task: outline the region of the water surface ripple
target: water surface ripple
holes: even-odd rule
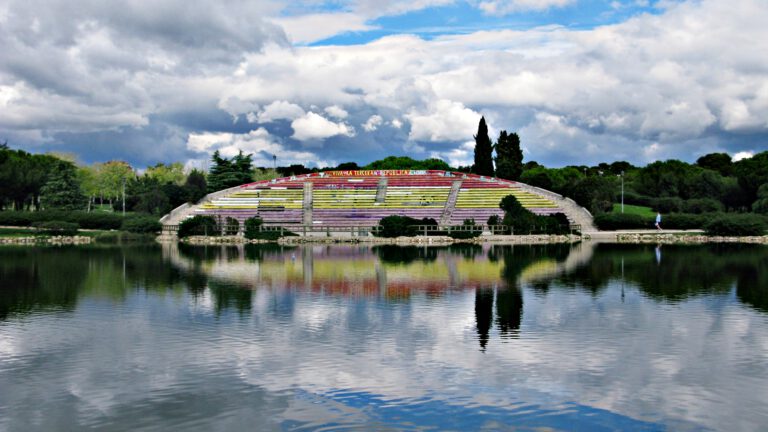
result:
[[[154,246],[51,248],[0,248],[0,431],[65,430],[349,430],[716,430],[745,431],[762,430],[768,422],[768,248],[754,246],[635,246],[582,244],[533,246],[373,247],[344,246],[292,248],[275,246],[215,247]]]

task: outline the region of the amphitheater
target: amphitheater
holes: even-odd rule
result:
[[[161,219],[164,225],[171,227],[194,215],[210,215],[222,220],[233,218],[241,224],[250,217],[259,216],[266,226],[277,225],[301,232],[316,231],[339,231],[376,226],[381,218],[391,215],[402,215],[418,219],[432,218],[442,226],[460,225],[466,219],[473,219],[482,226],[493,215],[504,216],[498,204],[502,198],[510,194],[515,196],[525,208],[536,214],[543,215],[561,212],[566,214],[572,224],[580,225],[582,229],[592,229],[592,216],[571,200],[554,193],[518,182],[457,172],[430,170],[353,170],[347,171],[328,171],[255,182],[227,189],[210,194],[194,205],[183,205]]]

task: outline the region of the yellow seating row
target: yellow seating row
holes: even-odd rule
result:
[[[538,207],[554,208],[557,206],[550,200],[539,196],[516,188],[498,188],[496,189],[461,189],[457,197],[456,208],[497,208],[501,200],[508,195],[512,195],[516,197],[523,207],[529,208]]]

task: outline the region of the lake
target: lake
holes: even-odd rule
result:
[[[170,245],[0,248],[0,431],[99,430],[508,430],[766,430],[768,419],[768,247],[756,245],[630,245],[585,243],[576,245],[408,247],[249,245],[245,247],[197,247]]]

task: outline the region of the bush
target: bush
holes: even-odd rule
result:
[[[393,215],[382,218],[379,224],[380,229],[377,235],[383,237],[415,236],[418,234],[415,226],[420,224],[419,220],[405,216]]]
[[[216,236],[220,235],[220,231],[216,222],[215,218],[211,216],[198,215],[180,222],[178,233],[178,237],[181,238],[197,235]]]
[[[119,229],[122,225],[124,218],[121,214],[117,213],[87,212],[67,212],[64,220],[72,222],[78,223],[81,228],[90,229],[100,229],[104,230]]]
[[[278,226],[273,228],[278,230],[262,231],[259,229],[263,224],[263,220],[258,217],[253,217],[248,219],[244,223],[244,235],[246,239],[276,240],[282,237],[291,236],[297,236],[297,234],[285,229],[280,231]]]
[[[653,207],[655,199],[651,197],[645,196],[632,191],[625,191],[624,196],[624,200],[625,204],[635,205],[649,207]],[[617,198],[617,202],[620,198],[620,194]]]
[[[62,221],[47,221],[43,222],[34,222],[33,226],[39,230],[51,235],[60,235],[69,236],[76,235],[78,230],[78,225],[74,223]]]
[[[236,235],[239,231],[239,221],[236,219],[231,217],[227,217],[225,220],[225,225],[224,229],[226,235]]]
[[[162,230],[162,225],[156,217],[150,216],[132,216],[124,219],[120,229],[124,231],[135,233],[156,233]]]
[[[662,217],[661,227],[669,229],[702,229],[707,222],[715,217],[719,216],[719,214],[699,214],[679,213],[677,214],[671,214]]]
[[[482,234],[482,228],[477,226],[476,225],[474,219],[467,219],[463,221],[462,227],[472,227],[467,230],[467,228],[462,229],[455,227],[448,231],[448,236],[454,239],[465,239],[476,238]]]
[[[756,201],[752,204],[752,209],[755,213],[764,214],[768,214],[768,198],[763,198]]]
[[[635,229],[646,229],[654,227],[654,219],[633,214],[623,213],[606,213],[604,214],[596,215],[594,218],[594,222],[597,227],[602,230]]]
[[[487,223],[487,225],[492,226],[497,225],[501,225],[502,223],[502,219],[497,215],[492,215],[488,218]]]
[[[720,201],[710,198],[701,198],[699,199],[691,199],[684,202],[683,206],[683,210],[687,213],[699,214],[706,213],[714,213],[723,211],[724,207]]]
[[[705,230],[708,235],[733,236],[752,236],[765,235],[768,225],[765,218],[761,216],[752,214],[724,214],[705,224]]]
[[[673,197],[666,197],[664,198],[658,198],[653,201],[653,208],[657,211],[663,213],[675,213],[683,211],[683,201],[681,198]]]
[[[27,212],[15,211],[0,211],[0,225],[5,226],[30,226],[33,222],[32,213]]]

